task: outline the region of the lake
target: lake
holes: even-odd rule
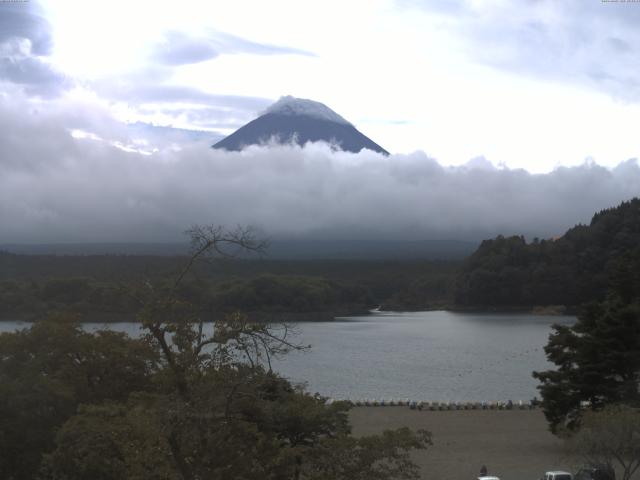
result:
[[[313,345],[308,352],[295,352],[274,363],[274,368],[294,382],[307,382],[309,391],[340,399],[409,399],[429,401],[485,401],[528,400],[539,394],[530,372],[550,368],[543,351],[553,323],[572,324],[576,318],[522,314],[486,314],[432,311],[403,313],[388,312],[356,317],[338,318],[335,322],[296,323],[299,343]],[[107,327],[134,335],[139,334],[139,325],[134,323],[114,323]],[[29,325],[21,322],[0,322],[0,331],[11,331]],[[101,324],[85,324],[88,330],[102,328]]]

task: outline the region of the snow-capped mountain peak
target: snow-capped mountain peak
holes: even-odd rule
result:
[[[213,145],[213,148],[231,151],[239,151],[250,145],[262,145],[274,142],[280,144],[296,144],[302,146],[309,142],[324,142],[339,150],[357,153],[363,149],[368,149],[388,156],[387,151],[357,130],[353,125],[322,103],[306,99],[302,99],[286,96],[281,98],[258,117],[240,128],[222,140]]]
[[[266,109],[263,114],[295,115],[306,116],[334,122],[350,125],[348,121],[338,114],[322,103],[307,99],[296,98],[288,95],[282,97],[275,103]]]

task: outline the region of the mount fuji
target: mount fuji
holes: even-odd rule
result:
[[[270,142],[283,143],[292,143],[303,145],[308,142],[326,142],[341,150],[356,153],[363,149],[367,149],[387,155],[390,153],[361,133],[349,122],[325,105],[315,101],[285,96],[272,105],[256,119],[250,122],[219,142],[213,145],[213,148],[234,151],[239,151],[249,145],[262,144]]]

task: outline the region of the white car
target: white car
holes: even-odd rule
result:
[[[476,480],[500,480],[499,477],[493,476],[481,476]]]
[[[542,479],[543,480],[573,480],[573,478],[572,474],[564,471],[547,471]]]

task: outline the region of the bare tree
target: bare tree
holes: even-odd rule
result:
[[[202,226],[196,224],[184,232],[190,237],[191,242],[190,256],[180,273],[175,278],[174,289],[178,287],[187,274],[191,272],[196,261],[205,258],[234,258],[243,253],[251,253],[263,255],[268,247],[268,241],[257,239],[252,228],[239,226],[232,230],[227,230],[223,226],[213,225]]]
[[[271,372],[271,359],[293,350],[307,348],[291,342],[291,328],[286,325],[272,325],[252,322],[244,315],[238,312],[210,322],[203,317],[201,305],[184,298],[180,293],[181,286],[193,271],[198,262],[210,259],[233,258],[243,253],[263,254],[267,246],[266,242],[257,239],[250,228],[238,227],[230,231],[221,226],[201,226],[195,225],[185,232],[191,238],[191,253],[169,286],[154,286],[150,280],[146,282],[142,294],[137,297],[142,307],[138,317],[147,333],[145,337],[151,345],[158,349],[170,375],[170,381],[181,405],[179,411],[185,412],[192,408],[198,395],[195,390],[204,376],[223,369],[236,369],[248,366],[253,370],[260,366]],[[197,478],[188,460],[178,426],[186,420],[177,417],[165,425],[165,435],[176,466],[184,479],[189,480]],[[226,421],[229,416],[229,408],[244,383],[249,382],[250,377],[241,377],[240,383],[231,387],[226,397],[227,408],[220,412],[218,421]],[[213,328],[206,329],[206,323],[210,323]]]
[[[247,227],[240,227],[230,230],[215,225],[203,226],[195,225],[185,232],[191,238],[191,253],[171,284],[170,288],[157,288],[148,280],[143,296],[138,298],[142,306],[139,316],[143,327],[148,332],[147,339],[159,348],[163,358],[173,373],[178,391],[183,395],[187,394],[188,386],[187,378],[189,372],[209,367],[214,367],[234,361],[244,361],[252,366],[263,365],[270,371],[272,367],[271,359],[290,351],[308,348],[291,342],[292,328],[285,324],[264,324],[252,322],[244,314],[234,313],[216,321],[212,333],[206,333],[205,322],[200,306],[181,298],[179,294],[179,288],[192,272],[198,262],[210,259],[234,258],[243,253],[264,254],[267,247],[267,241],[257,239],[252,229]]]

